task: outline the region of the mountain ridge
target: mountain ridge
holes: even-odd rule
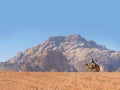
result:
[[[42,54],[43,54],[47,51],[59,51],[59,53],[63,54],[63,57],[68,58],[66,59],[70,62],[67,64],[73,67],[78,71],[87,71],[83,66],[84,63],[90,63],[92,58],[94,57],[96,59],[96,63],[98,63],[103,71],[117,71],[120,67],[120,52],[118,52],[110,50],[107,48],[105,46],[96,44],[93,40],[87,40],[82,37],[78,34],[74,34],[76,35],[62,36],[56,36],[48,38],[48,40],[47,40],[41,44],[38,45],[31,48],[27,49],[26,50],[22,52],[18,52],[18,54],[14,57],[6,61],[6,63],[11,64],[13,64],[24,61],[25,59],[27,62],[28,58],[36,57],[36,56],[40,58]]]

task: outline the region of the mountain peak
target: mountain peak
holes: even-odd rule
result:
[[[86,40],[84,38],[79,35],[81,34],[74,34],[76,35],[63,36],[54,36],[49,38],[48,41],[60,42],[71,41],[77,41],[86,42]]]
[[[54,37],[51,37],[47,40],[50,41],[54,41],[59,42],[63,42],[65,38],[64,36],[52,36]]]
[[[86,40],[78,34],[74,34],[76,35],[71,35],[66,37],[66,39],[65,37],[66,41],[75,41],[86,42]]]

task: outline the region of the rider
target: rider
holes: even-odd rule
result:
[[[92,61],[90,65],[91,68],[94,69],[96,63],[95,63],[93,58],[92,57]]]

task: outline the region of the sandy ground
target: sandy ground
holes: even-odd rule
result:
[[[120,90],[120,73],[102,73],[104,72],[96,73],[52,73],[34,73],[18,72],[20,73],[14,72],[1,72],[0,75],[0,90]]]

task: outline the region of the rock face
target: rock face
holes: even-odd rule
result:
[[[45,52],[39,56],[37,56],[29,57],[26,61],[26,59],[22,61],[22,65],[19,64],[18,65],[20,65],[20,70],[19,68],[18,70],[25,71],[41,71],[45,72],[52,71],[65,72],[63,71],[70,72],[76,72],[77,70],[73,67],[68,64],[68,61],[64,55],[63,57],[63,54],[57,51],[47,51]],[[19,67],[19,66],[16,66],[18,67]]]
[[[5,63],[1,63],[0,68],[1,70],[3,70],[3,71],[35,71],[35,72],[49,72],[50,71],[50,72],[53,72],[54,71],[54,72],[77,72],[77,70],[73,66],[69,65],[69,62],[67,59],[61,52],[58,51],[46,51],[39,56],[30,56],[31,57],[23,58],[22,60],[19,60],[19,59],[15,60],[16,57],[20,58],[21,56],[20,54],[17,54],[18,56],[15,57],[15,58],[13,58],[13,61],[10,60],[8,62],[5,62]],[[20,56],[20,57],[17,57]]]
[[[78,34],[78,35],[63,36],[59,36],[51,37],[42,44],[31,48],[24,51],[25,52],[20,52],[14,57],[10,59],[3,63],[0,63],[0,70],[8,70],[25,71],[87,71],[84,66],[83,64],[86,63],[90,63],[92,58],[94,58],[96,63],[100,65],[101,71],[119,71],[120,65],[120,52],[112,51],[106,48],[105,46],[96,44],[95,42],[91,40],[87,40],[82,37]]]

